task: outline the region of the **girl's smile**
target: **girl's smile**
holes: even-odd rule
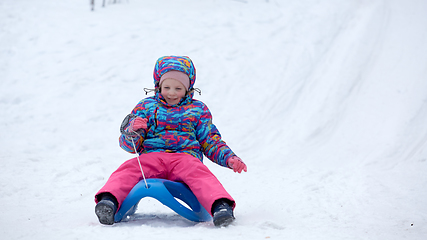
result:
[[[186,94],[186,90],[184,86],[180,81],[170,78],[163,80],[161,87],[161,91],[160,92],[165,99],[167,103],[171,105],[175,105],[179,103],[181,100]]]

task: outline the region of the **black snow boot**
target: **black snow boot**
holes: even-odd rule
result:
[[[109,225],[113,225],[114,223],[114,216],[117,210],[118,203],[114,196],[110,194],[104,194],[99,198],[101,199],[97,204],[95,208],[95,212],[101,224]]]
[[[231,206],[233,204],[227,199],[220,199],[215,201],[212,208],[213,220],[214,225],[218,227],[225,227],[227,226],[234,221],[234,219],[233,210]]]

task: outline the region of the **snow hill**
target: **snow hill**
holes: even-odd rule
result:
[[[89,0],[0,0],[0,207],[0,239],[265,239],[369,239],[422,240],[427,236],[427,0],[327,0],[323,1],[311,0],[122,0],[115,4],[109,1],[104,9],[101,0],[95,0],[95,11],[90,11]],[[100,225],[94,213],[94,194],[121,163],[133,156],[118,147],[119,124],[144,95],[143,88],[153,86],[152,71],[157,58],[165,55],[186,55],[192,58],[198,71],[196,85],[203,93],[195,97],[207,104],[224,139],[248,165],[248,172],[240,175],[205,161],[237,202],[235,224],[218,230],[212,223],[191,223],[152,199],[144,199],[135,218],[128,222],[107,226]]]

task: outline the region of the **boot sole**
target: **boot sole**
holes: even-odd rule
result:
[[[106,225],[113,225],[114,223],[114,215],[113,208],[110,206],[102,203],[98,203],[95,208],[95,212],[98,218],[100,223]]]
[[[216,227],[226,227],[232,223],[235,219],[233,216],[227,215],[222,215],[224,216],[219,216],[215,218],[213,222]]]

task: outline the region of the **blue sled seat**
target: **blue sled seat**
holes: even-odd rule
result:
[[[115,215],[114,221],[119,222],[124,218],[133,214],[134,214],[141,199],[145,197],[151,197],[156,199],[180,215],[194,222],[200,222],[211,221],[212,217],[200,203],[190,189],[184,183],[161,179],[147,179],[148,189],[146,186],[144,180],[142,180],[134,186],[122,204],[119,210]],[[183,205],[178,201],[175,198],[179,199],[188,205],[191,209]]]

